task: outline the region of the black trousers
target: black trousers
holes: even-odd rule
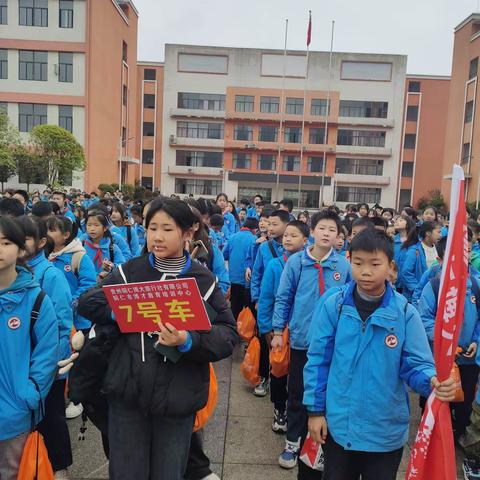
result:
[[[287,387],[288,375],[281,377],[276,377],[270,373],[270,399],[273,404],[275,409],[282,413],[285,412],[288,396]]]
[[[73,463],[70,438],[65,415],[65,398],[64,393],[65,391],[66,379],[54,381],[45,402],[45,417],[39,424],[38,429],[43,436],[48,453],[49,458],[54,472],[65,469]]]
[[[288,421],[287,440],[293,442],[298,442],[300,439],[302,444],[307,434],[307,426],[308,418],[307,411],[303,404],[304,383],[303,382],[303,370],[307,360],[307,351],[290,349],[290,367],[288,379],[288,394],[287,417]]]
[[[479,367],[475,364],[458,364],[461,378],[462,388],[464,392],[464,401],[460,403],[450,403],[450,407],[452,414],[452,422],[454,431],[456,437],[465,433],[466,429],[470,422],[470,417],[472,410],[472,406],[475,396],[475,390],[478,379],[479,371]]]
[[[323,477],[324,480],[359,480],[361,476],[361,480],[396,480],[397,473],[401,460],[404,447],[390,452],[366,452],[345,450],[342,446],[336,443],[333,438],[329,435],[324,446],[325,463]]]
[[[188,458],[187,468],[184,476],[185,480],[200,480],[206,477],[212,473],[210,466],[210,461],[203,450],[203,429],[193,433],[192,433],[189,453]]]
[[[231,293],[230,297],[231,309],[234,317],[236,320],[241,310],[246,306],[248,306],[254,310],[251,305],[250,289],[245,288],[243,285],[231,283]]]

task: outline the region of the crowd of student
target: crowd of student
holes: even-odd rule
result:
[[[0,203],[0,479],[15,479],[25,440],[34,422],[43,435],[56,478],[67,478],[73,460],[66,419],[87,414],[101,431],[112,479],[215,479],[202,446],[202,431],[192,433],[195,413],[205,405],[209,390],[209,363],[228,357],[239,340],[235,321],[246,306],[254,313],[260,346],[259,381],[252,393],[261,398],[269,393],[273,406],[272,431],[285,435],[285,447],[279,456],[279,466],[289,469],[298,465],[298,479],[395,479],[408,433],[409,418],[408,388],[419,394],[422,407],[433,388],[440,401],[451,401],[459,385],[451,378],[441,383],[436,379],[432,352],[435,317],[448,223],[432,206],[419,213],[407,206],[398,214],[393,209],[363,204],[350,206],[343,211],[333,206],[310,215],[307,210],[294,217],[291,199],[266,204],[260,195],[242,201],[238,209],[223,192],[215,200],[159,197],[148,202],[126,198],[120,192],[100,198],[93,193],[46,191],[31,195],[21,190],[6,192]],[[194,277],[214,325],[209,332],[185,332],[163,323],[154,335],[120,334],[100,285]],[[479,370],[476,357],[480,325],[478,309],[480,302],[480,226],[475,218],[469,220],[470,263],[463,325],[456,357],[465,401],[451,404],[454,438],[471,453],[463,465],[468,478],[480,478],[475,450],[480,443],[479,422],[468,423],[480,413],[480,394],[475,399]],[[69,403],[67,383],[71,367],[71,394],[90,376],[97,375],[98,395],[107,407]],[[107,363],[79,373],[83,351],[72,351],[104,337],[103,355],[109,347]],[[324,448],[324,472],[312,469],[298,458],[307,433]],[[285,329],[289,332],[290,364],[288,375],[278,378],[270,373],[269,351],[282,349]]]

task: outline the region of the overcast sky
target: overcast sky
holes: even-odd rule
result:
[[[329,51],[331,22],[335,19],[334,51],[408,54],[408,74],[450,75],[454,28],[470,14],[478,11],[480,0],[241,0],[133,0],[140,13],[138,56],[139,60],[164,61],[164,43],[283,49],[285,20],[289,18],[288,49],[305,49],[308,9],[312,10],[312,37],[311,50]]]

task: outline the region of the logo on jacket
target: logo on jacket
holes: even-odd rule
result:
[[[67,263],[64,267],[64,271],[68,273],[69,272],[72,270],[71,266],[68,264]]]
[[[333,275],[333,277],[335,281],[339,281],[341,278],[341,274],[339,272],[335,272]]]
[[[394,348],[398,345],[398,339],[396,335],[392,334],[390,334],[385,338],[385,342],[386,346],[393,349]]]
[[[475,295],[472,295],[470,299],[471,303],[475,304],[476,303],[476,299]]]
[[[7,323],[8,327],[13,330],[17,329],[20,327],[21,323],[20,319],[17,317],[13,317],[9,319]]]

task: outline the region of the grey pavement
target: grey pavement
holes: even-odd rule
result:
[[[258,398],[252,395],[252,389],[242,377],[239,369],[243,354],[243,347],[238,347],[232,357],[214,365],[219,388],[219,400],[214,414],[205,429],[205,450],[212,463],[212,470],[224,480],[262,480],[266,479],[285,480],[296,480],[296,470],[285,470],[278,467],[277,459],[284,443],[284,437],[271,431],[271,425],[273,409],[268,397]],[[70,474],[74,480],[84,480],[88,479],[99,480],[108,479],[108,463],[104,455],[99,432],[89,422],[85,441],[77,441],[81,420],[77,419],[69,421],[74,461]],[[409,441],[405,450],[397,478],[403,480],[408,463],[408,453],[416,433],[420,416],[417,397],[412,395],[411,400],[412,416]],[[457,478],[462,480],[461,469],[461,454],[457,453]]]

